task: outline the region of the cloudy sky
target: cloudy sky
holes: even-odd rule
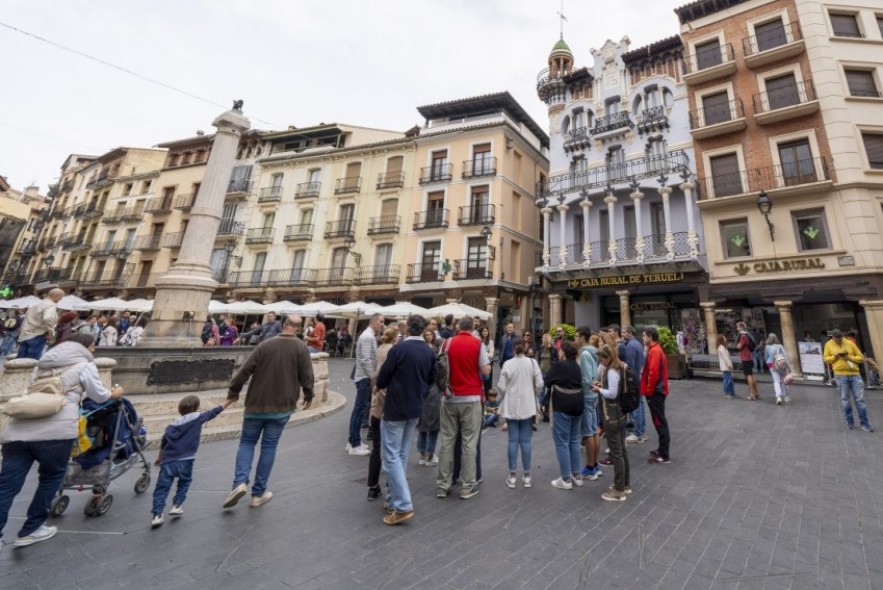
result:
[[[105,0],[0,0],[0,54],[3,58],[3,89],[0,95],[0,172],[18,189],[34,182],[43,190],[56,179],[59,167],[69,153],[99,154],[120,145],[147,147],[206,129],[222,108],[143,80],[7,28],[11,26],[227,107],[235,98],[245,99],[245,112],[255,128],[270,129],[338,122],[403,131],[421,121],[416,106],[506,90],[545,128],[547,116],[535,93],[535,80],[559,34],[559,0],[131,0],[124,2]],[[687,0],[565,0],[564,36],[574,52],[578,65],[590,63],[590,50],[627,35],[635,48],[679,32],[673,9]]]

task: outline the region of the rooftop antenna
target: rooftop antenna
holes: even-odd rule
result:
[[[563,29],[564,23],[567,19],[563,12],[563,8],[564,0],[561,0],[560,5],[560,10],[557,14],[559,15],[560,21],[560,39],[563,40]]]

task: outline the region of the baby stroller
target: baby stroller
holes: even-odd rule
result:
[[[107,493],[110,482],[121,476],[140,462],[143,472],[134,485],[134,492],[139,495],[148,490],[151,480],[150,465],[143,453],[146,445],[146,431],[131,402],[122,398],[100,404],[87,399],[81,411],[87,421],[86,434],[92,442],[92,448],[70,460],[63,483],[51,505],[50,516],[57,517],[64,513],[69,504],[70,498],[62,492],[66,490],[82,491],[87,488],[91,488],[93,496],[83,509],[86,516],[102,516],[110,509],[114,497]]]

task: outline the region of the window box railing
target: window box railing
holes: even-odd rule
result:
[[[133,249],[141,251],[150,251],[159,250],[161,246],[162,236],[161,234],[145,234],[147,235],[136,236]]]
[[[752,100],[753,107],[756,114],[761,114],[770,112],[807,103],[816,100],[816,96],[811,81],[798,81],[792,86],[787,87],[765,92],[754,94]]]
[[[345,177],[336,179],[335,194],[343,194],[360,193],[362,178],[360,177]]]
[[[400,270],[400,265],[387,264],[385,265],[377,265],[364,267],[360,267],[356,274],[356,284],[362,285],[379,284],[395,284],[399,282]]]
[[[169,233],[164,235],[162,239],[162,247],[167,248],[180,248],[183,242],[184,232],[176,232],[174,233]]]
[[[168,214],[171,213],[173,206],[173,197],[156,197],[158,198],[151,199],[146,202],[144,209],[144,213],[150,213],[154,215]]]
[[[228,182],[227,194],[248,193],[251,191],[252,182],[251,179],[233,179]]]
[[[623,128],[630,128],[634,126],[629,116],[628,112],[623,111],[607,115],[597,118],[591,132],[593,135],[597,135]]]
[[[190,210],[193,206],[195,201],[195,194],[191,193],[192,194],[185,194],[181,195],[176,198],[174,208],[179,210],[186,211]]]
[[[414,220],[413,229],[418,230],[442,228],[447,228],[449,224],[449,209],[431,209],[414,213]]]
[[[404,186],[405,174],[403,171],[398,172],[391,172],[378,174],[377,190],[396,188],[401,188]]]
[[[741,99],[738,98],[721,104],[705,108],[697,108],[690,111],[689,116],[691,130],[729,122],[744,117],[744,109]]]
[[[401,222],[401,216],[397,215],[388,215],[382,216],[372,217],[369,221],[368,235],[373,235],[393,233],[399,233]]]
[[[833,168],[830,158],[817,157],[796,162],[746,170],[728,174],[713,175],[698,179],[701,189],[700,194],[702,199],[719,198],[770,190],[780,188],[791,187],[833,180],[832,172]]]
[[[306,182],[297,184],[296,188],[295,199],[318,197],[321,185],[321,182],[316,181],[314,182]]]
[[[742,39],[743,52],[746,58],[749,58],[765,52],[772,51],[779,48],[796,42],[802,40],[802,33],[798,22],[792,22],[787,25],[782,26],[762,33],[758,35],[747,37]]]
[[[441,262],[430,264],[417,263],[408,265],[407,268],[406,282],[410,284],[425,282],[440,282],[445,280],[445,274],[441,267]]]
[[[74,218],[79,219],[87,219],[101,215],[102,211],[98,209],[98,203],[84,203],[74,207]]]
[[[448,163],[442,163],[440,164],[434,164],[431,166],[421,168],[420,184],[424,184],[438,182],[448,182],[452,180],[452,164]]]
[[[495,223],[495,205],[489,204],[484,205],[459,207],[458,226],[489,225]]]
[[[489,276],[489,266],[487,260],[466,259],[454,260],[453,277],[454,280],[487,279]]]
[[[295,268],[271,270],[268,279],[268,285],[276,287],[313,287],[316,283],[316,269]]]
[[[258,228],[253,228],[248,230],[246,234],[246,244],[272,244],[275,232],[275,228],[271,227],[260,227]]]
[[[351,219],[340,219],[338,220],[330,221],[326,223],[326,228],[324,236],[327,239],[351,237],[354,237],[355,231],[355,220]]]
[[[272,186],[270,187],[261,188],[258,198],[258,203],[280,202],[282,199],[283,186]]]
[[[314,228],[313,224],[297,224],[286,226],[285,234],[282,240],[288,242],[293,241],[309,241],[312,239]]]
[[[462,176],[464,179],[491,176],[495,176],[497,172],[497,157],[485,157],[483,158],[475,158],[463,161],[463,172]]]
[[[138,206],[129,207],[124,210],[121,215],[120,218],[121,221],[140,221],[144,214],[144,205],[136,205]]]
[[[715,47],[711,47],[686,56],[684,60],[685,66],[685,71],[687,75],[694,74],[733,62],[733,51],[732,44],[727,43]]]
[[[348,286],[353,284],[354,280],[354,269],[350,267],[333,267],[329,268],[318,269],[318,273],[317,286]]]

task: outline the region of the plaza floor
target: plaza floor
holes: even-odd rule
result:
[[[0,587],[12,589],[108,588],[305,589],[591,589],[845,589],[883,588],[883,434],[846,430],[834,387],[795,387],[791,406],[775,407],[770,385],[763,385],[761,402],[724,401],[716,380],[674,381],[667,406],[673,438],[671,465],[648,465],[645,457],[656,441],[631,446],[633,495],[624,503],[604,503],[599,495],[612,481],[612,467],[597,481],[571,491],[554,490],[548,483],[558,475],[549,425],[534,433],[533,488],[506,488],[506,433],[486,430],[482,444],[484,480],[480,494],[469,500],[435,498],[435,469],[420,467],[413,452],[408,473],[417,516],[410,522],[393,528],[382,524],[382,502],[366,502],[367,458],[344,453],[350,408],[322,420],[286,430],[269,487],[276,494],[271,502],[254,510],[244,502],[231,511],[220,509],[232,477],[236,441],[203,444],[183,517],[150,530],[150,494],[133,495],[134,471],[113,483],[114,505],[103,518],[87,518],[81,513],[89,493],[76,493],[66,514],[52,522],[61,529],[54,540],[17,550],[7,544],[0,553]],[[331,361],[331,388],[353,398],[349,361]],[[34,483],[32,478],[14,505],[5,536],[10,541],[21,524]],[[872,423],[883,427],[883,392],[866,392]]]

